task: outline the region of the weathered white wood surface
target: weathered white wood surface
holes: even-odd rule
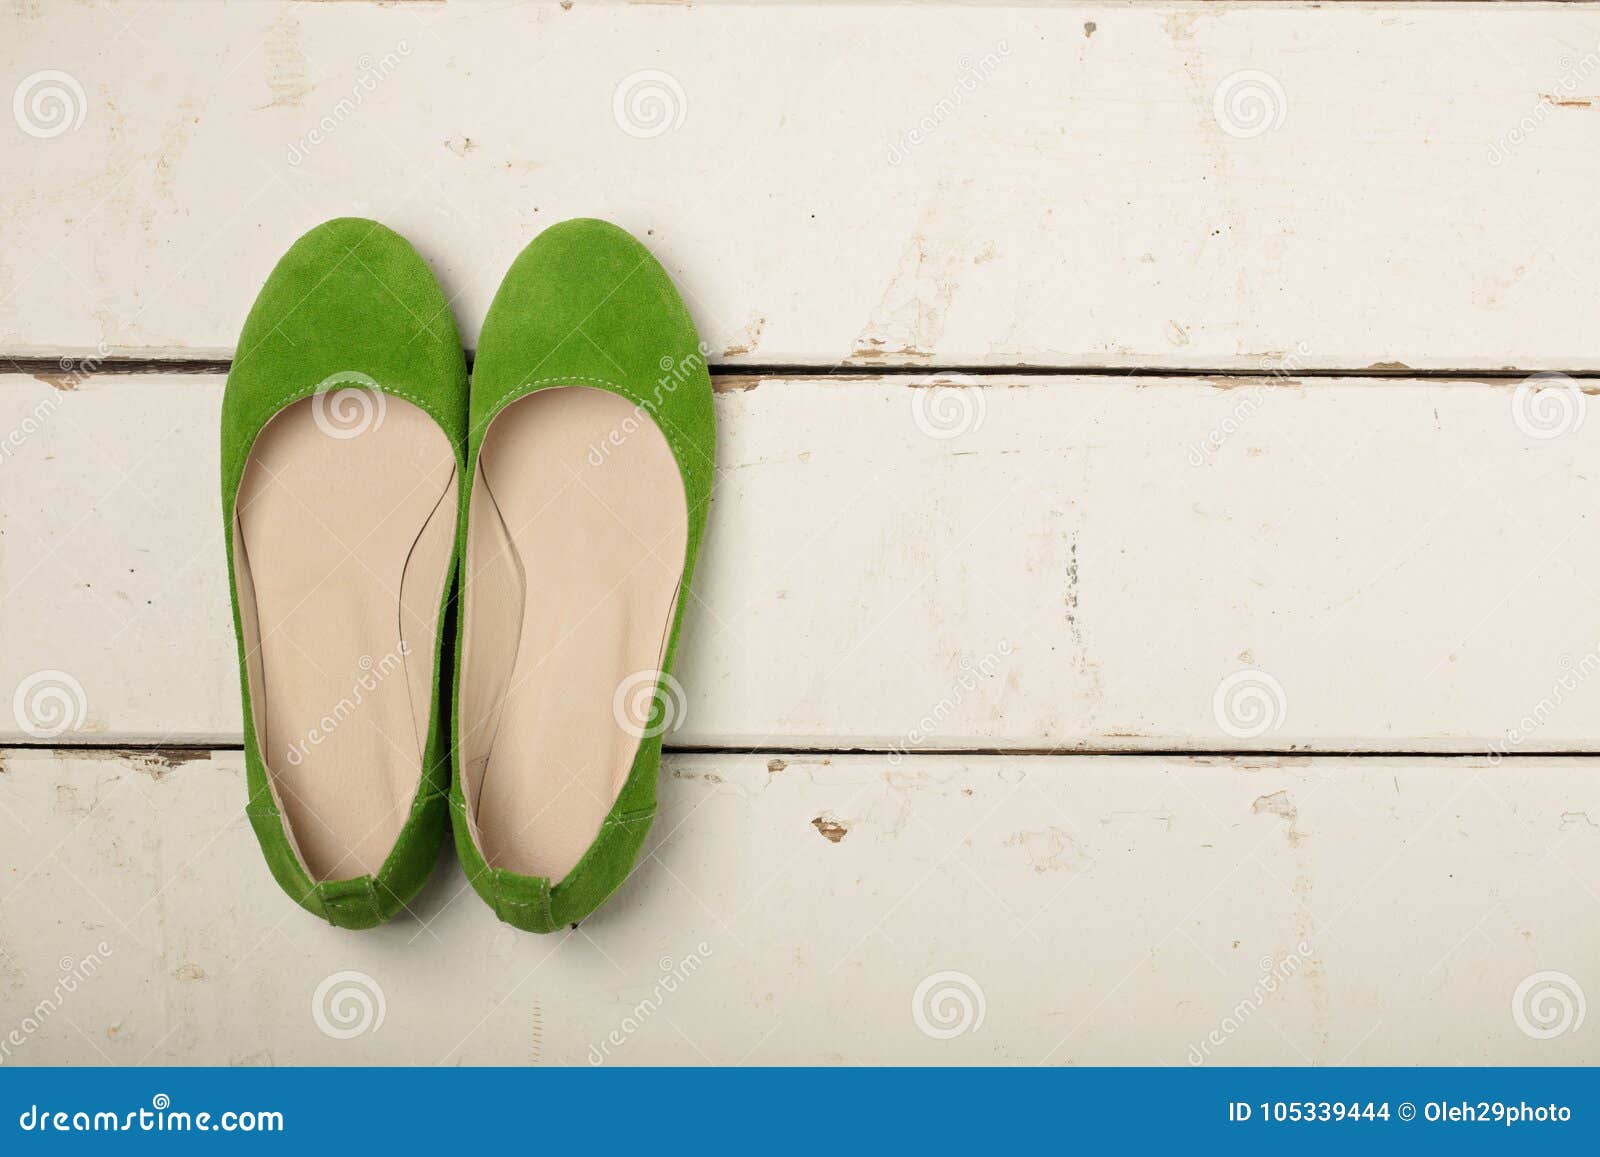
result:
[[[189,758],[6,751],[0,789],[0,1031],[21,1023],[87,953],[101,962],[11,1049],[8,1063],[576,1063],[992,1062],[1293,1063],[1570,1063],[1600,1060],[1594,1016],[1542,1040],[1518,1028],[1512,999],[1527,979],[1548,998],[1556,986],[1600,994],[1600,770],[1592,759],[1482,760],[1400,759],[1183,760],[1154,757],[912,757],[892,767],[883,756],[679,755],[666,762],[659,819],[640,868],[604,912],[568,933],[535,938],[501,925],[468,888],[449,854],[409,917],[359,936],[322,925],[293,906],[268,877],[244,818],[239,754]],[[319,984],[346,971],[333,987],[383,994],[382,1026],[345,1040],[325,1035],[311,1012]],[[912,1009],[917,988],[937,973],[951,1030],[960,1025],[958,990],[972,1007],[968,1030],[944,1039],[921,1032]],[[658,989],[663,971],[685,976]]]
[[[1034,5],[644,5],[44,3],[8,0],[0,13],[0,72],[35,132],[0,132],[5,201],[0,256],[0,353],[225,354],[269,267],[298,232],[331,215],[372,215],[410,235],[444,280],[470,343],[504,267],[539,228],[572,215],[607,215],[647,239],[681,283],[718,361],[766,364],[921,364],[1338,367],[1600,368],[1591,286],[1600,258],[1591,194],[1600,178],[1600,9],[1586,5]]]
[[[1592,400],[1561,384],[1532,399],[1510,382],[1274,381],[1005,377],[947,390],[896,378],[724,379],[718,397],[722,463],[680,671],[688,702],[677,745],[895,749],[1079,747],[1144,750],[1585,750],[1600,741],[1600,614],[1597,605],[1600,420],[1578,421]],[[222,382],[217,375],[101,375],[85,378],[0,377],[0,436],[20,431],[0,451],[0,735],[28,741],[13,691],[38,672],[64,672],[82,689],[80,725],[57,742],[238,742],[237,678],[220,542],[215,430]],[[1540,411],[1571,427],[1553,438],[1529,434]]]

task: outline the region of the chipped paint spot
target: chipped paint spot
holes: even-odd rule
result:
[[[1091,38],[1097,30],[1097,24],[1093,21],[1088,21],[1083,24],[1084,35],[1086,39]]]
[[[1049,827],[1039,830],[1026,830],[1015,832],[1005,840],[1005,846],[1021,848],[1031,869],[1037,873],[1064,870],[1074,867],[1081,859],[1077,844],[1067,832],[1057,827]]]
[[[748,322],[726,342],[723,352],[724,358],[749,354],[757,348],[766,323],[765,316],[757,316]]]
[[[471,137],[459,136],[447,139],[443,145],[458,157],[464,156],[478,147]]]
[[[823,838],[834,844],[838,844],[848,833],[848,825],[836,819],[829,813],[823,813],[811,821],[812,825]]]
[[[788,765],[786,761],[781,758],[771,758],[767,764],[767,769],[769,773],[774,774],[780,773],[786,769]]]
[[[972,180],[962,181],[953,198],[945,186],[936,188],[900,258],[899,264],[871,317],[853,344],[852,357],[868,361],[892,357],[924,359],[932,358],[945,329],[948,313],[957,290],[957,272],[980,252],[983,243],[973,240],[965,204],[971,193]]]
[[[1291,846],[1299,846],[1305,837],[1295,826],[1298,819],[1298,810],[1286,791],[1281,790],[1276,792],[1258,797],[1251,805],[1251,814],[1271,814],[1286,820],[1288,825],[1287,838]]]
[[[173,972],[174,977],[181,981],[200,981],[206,979],[206,973],[201,967],[193,963],[185,963]]]

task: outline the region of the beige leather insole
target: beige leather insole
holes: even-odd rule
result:
[[[646,721],[616,710],[617,691],[631,675],[658,670],[676,606],[687,541],[687,510],[682,481],[669,445],[650,417],[614,393],[584,386],[544,389],[512,403],[496,417],[483,442],[469,517],[462,658],[461,751],[465,794],[480,850],[490,865],[559,882],[588,848],[626,780]]]
[[[392,848],[418,790],[431,708],[434,648],[456,521],[455,459],[447,436],[426,413],[400,398],[352,389],[331,398],[307,398],[284,409],[258,436],[246,465],[236,503],[235,558],[258,742],[291,839],[313,880],[344,879],[377,872]]]

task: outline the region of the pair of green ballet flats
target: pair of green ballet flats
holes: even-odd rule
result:
[[[503,922],[546,933],[590,914],[627,878],[653,818],[662,737],[683,711],[682,690],[670,674],[714,475],[712,386],[694,326],[667,274],[643,246],[621,229],[597,220],[572,220],[544,231],[514,261],[486,315],[471,378],[446,296],[419,255],[401,236],[370,220],[334,219],[300,238],[274,269],[246,321],[222,404],[222,505],[241,673],[249,817],[275,879],[302,906],[340,928],[372,928],[404,909],[433,869],[448,822],[470,883]]]

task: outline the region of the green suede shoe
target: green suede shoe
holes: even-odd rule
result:
[[[455,571],[459,493],[467,419],[467,379],[461,344],[444,294],[425,263],[402,237],[373,221],[340,218],[317,227],[296,242],[274,269],[245,323],[223,400],[221,426],[222,497],[235,628],[239,643],[249,817],[275,879],[297,903],[336,926],[364,929],[385,922],[409,902],[433,867],[444,835],[449,773],[448,736],[440,681]]]
[[[462,598],[451,806],[457,851],[472,885],[502,920],[526,930],[546,933],[592,912],[626,879],[653,818],[662,736],[682,716],[682,690],[669,674],[713,482],[715,441],[711,384],[694,326],[668,275],[643,246],[615,225],[575,219],[544,231],[512,264],[486,317],[473,376],[466,473],[467,515],[461,530]]]

